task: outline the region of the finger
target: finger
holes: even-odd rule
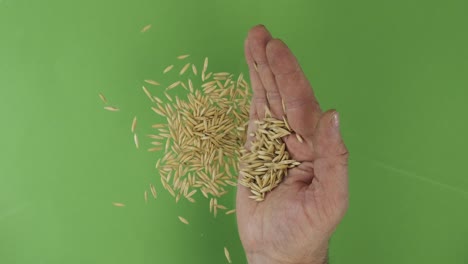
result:
[[[270,67],[275,77],[276,83],[279,90],[280,94],[284,101],[286,110],[286,115],[291,127],[305,139],[311,139],[313,134],[314,129],[321,115],[321,110],[313,92],[310,84],[300,67],[298,61],[286,45],[281,40],[273,39],[267,44],[266,53]]]
[[[255,126],[254,120],[258,120],[258,116],[256,110],[256,108],[254,104],[251,104],[250,106],[249,123],[246,134],[246,141],[244,145],[244,147],[245,149],[250,150],[252,139],[253,141],[253,137],[250,136],[250,134],[255,132],[256,127]]]
[[[274,76],[270,68],[267,57],[266,52],[266,48],[269,41],[273,39],[269,31],[262,25],[258,25],[250,30],[248,37],[249,46],[252,57],[257,66],[257,74],[263,86],[267,100],[269,108],[272,114],[276,118],[280,118],[283,116],[283,112],[280,93],[279,93]]]
[[[263,117],[265,114],[265,107],[267,104],[267,100],[265,90],[256,70],[256,66],[249,47],[250,33],[244,43],[244,49],[246,61],[248,65],[250,78],[251,83],[253,92],[252,100],[252,104],[255,105],[257,115]]]
[[[252,214],[252,211],[255,207],[257,202],[256,202],[248,197],[252,195],[249,189],[241,184],[240,183],[243,176],[240,172],[238,178],[237,190],[236,203],[236,207],[239,225],[239,227],[244,220],[245,222],[248,217],[246,217]],[[250,150],[251,144],[253,138],[249,135],[255,131],[255,126],[254,120],[257,120],[257,115],[254,104],[251,104],[249,125],[247,132],[247,138],[246,142],[244,146],[246,150]],[[241,168],[244,164],[240,164]]]
[[[244,213],[241,211],[245,211],[245,215],[250,215],[249,211],[251,210],[252,206],[254,206],[256,202],[249,198],[251,194],[250,190],[246,187],[240,184],[240,180],[244,176],[239,173],[238,178],[236,204],[238,215]],[[256,126],[254,121],[259,119],[257,114],[255,105],[251,103],[250,108],[249,119],[249,123],[247,131],[246,141],[244,147],[246,150],[250,150],[251,144],[253,137],[250,136],[251,133],[254,133]],[[242,164],[239,165],[242,166]]]
[[[320,187],[320,191],[326,194],[333,206],[328,210],[333,210],[342,217],[348,205],[348,151],[342,139],[339,129],[338,113],[333,110],[324,113],[319,122],[316,133],[314,143],[316,147],[317,158],[314,162],[314,173]],[[313,182],[307,188],[312,192],[317,192],[317,184]]]

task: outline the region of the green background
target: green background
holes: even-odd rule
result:
[[[183,201],[176,204],[161,187],[154,166],[155,156],[134,147],[129,125],[134,115],[139,117],[139,132],[146,135],[157,118],[149,109],[150,104],[141,91],[142,79],[153,79],[166,83],[173,79],[160,73],[178,54],[191,53],[190,61],[201,65],[204,56],[210,57],[211,69],[235,72],[247,72],[243,57],[243,41],[249,28],[258,23],[264,23],[275,36],[283,39],[298,57],[324,108],[337,108],[341,114],[342,131],[350,151],[350,210],[331,241],[330,263],[468,263],[468,175],[466,171],[468,142],[467,106],[468,92],[468,2],[464,0],[430,1],[399,0],[311,1],[246,0],[234,1],[201,0],[197,1],[109,1],[0,0],[0,232],[0,263],[226,263],[222,246],[229,247],[234,264],[246,262],[237,233],[234,215],[213,218],[208,211],[208,202],[198,195],[196,205]],[[145,206],[143,192],[150,182],[156,183],[160,196]],[[97,95],[101,91],[110,102],[123,110],[117,113],[105,111]],[[234,197],[232,192],[222,202],[233,207]],[[178,214],[190,220],[189,226],[179,223]],[[124,208],[113,207],[111,202],[124,202]],[[149,23],[153,27],[143,34],[139,31]]]

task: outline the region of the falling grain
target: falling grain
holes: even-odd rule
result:
[[[145,203],[148,203],[148,195],[146,190],[144,193],[144,197]]]
[[[229,76],[231,74],[227,72],[216,72],[218,73],[214,73],[213,76],[218,77],[222,76],[225,77]]]
[[[143,87],[142,85],[142,88],[144,92],[151,101],[154,102],[154,100],[151,94],[144,85]]]
[[[152,139],[156,139],[160,140],[164,139],[164,138],[158,135],[148,135],[148,137]]]
[[[167,66],[163,71],[163,74],[165,74],[172,70],[172,67],[173,69],[174,65],[169,65],[171,66]]]
[[[190,223],[184,218],[180,216],[178,216],[179,220],[183,223],[187,225]]]
[[[154,199],[158,198],[157,197],[157,193],[154,185],[150,184],[150,190]]]
[[[194,75],[197,75],[198,71],[197,73],[197,69],[195,65],[196,64],[192,64],[192,71]]]
[[[190,78],[188,81],[190,93],[194,93],[194,89],[193,84]]]
[[[134,133],[136,128],[137,122],[137,118],[136,115],[133,119],[133,121],[131,127],[131,132]]]
[[[115,202],[112,204],[117,207],[124,207],[125,205],[126,204]]]
[[[141,29],[141,33],[144,33],[150,29],[152,25],[150,24],[149,24],[145,26]]]
[[[188,198],[194,195],[197,191],[198,190],[194,190],[192,191],[186,195],[186,198]]]
[[[189,54],[184,54],[186,55],[181,55],[176,58],[180,60],[181,60],[186,58],[190,56]]]
[[[168,100],[172,102],[173,100],[172,99],[167,92],[164,92],[165,95]]]
[[[217,215],[217,207],[218,209],[217,204],[217,199],[216,198],[214,199],[213,212],[215,218]]]
[[[184,65],[179,74],[179,75],[183,75],[187,70],[190,66],[190,63],[188,63]]]
[[[215,206],[219,209],[225,210],[228,208],[224,207],[226,206],[220,205]]]
[[[166,116],[166,114],[160,110],[154,107],[151,107],[152,110],[156,113],[164,117]]]
[[[160,147],[153,147],[155,148],[150,148],[149,147],[148,152],[155,152],[160,151],[163,149]]]
[[[233,263],[231,261],[230,254],[227,248],[225,247],[224,246],[224,251],[226,259],[227,259],[228,263]]]
[[[138,149],[139,147],[139,142],[137,134],[135,132],[134,137],[134,143],[136,148]]]
[[[206,71],[208,67],[208,57],[207,57],[204,59],[203,72],[207,72]]]
[[[163,104],[163,102],[159,97],[155,96],[153,96],[154,99],[157,103],[162,104]]]
[[[166,90],[170,90],[178,86],[178,84],[179,86],[181,82],[179,81],[177,81],[171,84],[171,85],[166,88]]]
[[[154,124],[153,123],[152,128],[163,128],[167,126],[164,124]]]
[[[233,214],[237,211],[234,209],[228,211],[224,214],[228,215]]]
[[[152,85],[157,86],[159,86],[161,84],[153,80],[144,80],[144,82],[145,82]]]
[[[208,58],[206,57],[204,61],[204,63],[202,73],[202,81],[205,81],[207,79],[205,73],[206,75],[206,71],[208,66]]]
[[[112,112],[115,112],[121,110],[119,108],[111,106],[108,106],[104,107],[104,109]]]
[[[101,100],[104,104],[107,104],[107,100],[105,96],[101,93],[99,93],[99,96]]]
[[[188,90],[188,89],[184,82],[181,82],[181,86],[186,90]]]
[[[243,79],[243,73],[241,73],[238,78],[236,84],[237,87],[239,87]]]

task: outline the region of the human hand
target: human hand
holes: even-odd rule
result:
[[[237,218],[240,237],[250,264],[275,263],[307,264],[318,263],[326,263],[329,238],[343,217],[348,207],[348,172],[347,168],[348,152],[342,140],[339,130],[338,112],[332,111],[322,112],[309,83],[293,54],[281,40],[274,39],[264,26],[256,26],[250,30],[245,43],[245,54],[249,69],[253,93],[250,115],[249,133],[255,130],[254,120],[262,119],[265,114],[265,106],[269,107],[274,118],[281,119],[285,114],[292,129],[303,138],[302,144],[294,134],[283,139],[293,159],[302,162],[299,166],[290,170],[282,183],[265,197],[264,202],[257,202],[249,198],[250,190],[239,184],[237,194]],[[286,112],[283,111],[282,99],[284,101]],[[247,141],[247,148],[251,142]]]

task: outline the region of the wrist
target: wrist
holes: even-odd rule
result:
[[[306,256],[301,257],[295,256],[288,257],[286,256],[275,256],[274,252],[260,253],[247,253],[246,256],[249,264],[328,264],[328,245],[327,245],[317,250],[312,251]]]

